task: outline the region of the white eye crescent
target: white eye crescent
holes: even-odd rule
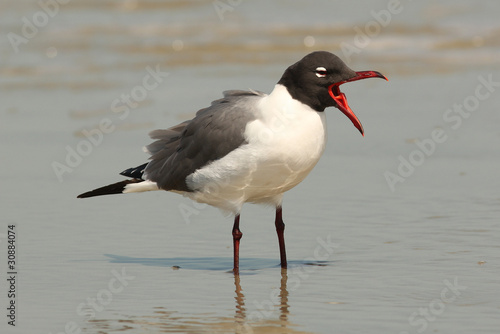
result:
[[[317,67],[315,71],[316,71],[315,73],[317,77],[321,78],[326,76],[327,74],[327,72],[326,68],[322,67]]]

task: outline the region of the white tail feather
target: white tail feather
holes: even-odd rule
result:
[[[142,182],[136,183],[127,184],[124,189],[123,192],[124,193],[141,192],[150,191],[160,190],[159,189],[156,182],[150,181],[147,180]]]

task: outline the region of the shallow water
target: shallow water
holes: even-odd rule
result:
[[[499,123],[500,44],[497,1],[402,2],[398,12],[375,24],[388,10],[388,1],[374,1],[362,9],[348,1],[284,2],[234,1],[219,15],[212,1],[74,1],[59,6],[56,14],[15,49],[7,34],[23,35],[24,20],[44,19],[37,2],[21,1],[1,5],[0,74],[0,152],[2,173],[0,245],[2,332],[15,333],[333,333],[496,333],[500,325],[499,264],[500,260]],[[335,109],[327,110],[329,141],[324,157],[308,178],[284,196],[285,233],[290,269],[281,271],[271,208],[246,205],[242,213],[241,276],[231,275],[232,260],[231,217],[173,194],[160,192],[78,200],[76,194],[121,179],[117,172],[146,160],[141,148],[149,142],[147,132],[183,121],[228,89],[256,89],[269,92],[286,67],[317,48],[333,51],[356,70],[374,69],[383,72],[391,81],[367,80],[342,87],[366,131],[365,138]],[[8,225],[16,224],[17,266],[16,327],[7,325],[7,263]],[[157,71],[156,84],[148,76]]]

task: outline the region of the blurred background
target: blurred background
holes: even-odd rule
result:
[[[11,333],[163,333],[335,333],[424,333],[494,333],[500,325],[499,278],[500,202],[499,185],[500,26],[498,1],[303,1],[215,0],[211,1],[95,0],[20,0],[0,2],[0,163],[3,179],[0,188],[0,269],[6,269],[7,225],[16,224],[18,257],[17,327],[9,326],[3,313],[0,327]],[[327,110],[329,140],[325,155],[307,180],[284,196],[287,249],[292,267],[286,272],[280,272],[272,209],[246,205],[242,217],[241,278],[228,273],[232,262],[231,217],[173,194],[157,193],[76,200],[77,194],[121,179],[118,172],[147,161],[142,147],[150,142],[147,132],[184,122],[228,89],[253,89],[270,92],[287,67],[315,49],[334,52],[354,70],[378,70],[390,80],[366,80],[343,86],[343,91],[366,130],[363,138],[347,119],[333,107]],[[8,306],[6,278],[0,280],[2,310]],[[326,256],[314,257],[319,246]]]

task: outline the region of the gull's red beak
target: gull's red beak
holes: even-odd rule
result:
[[[349,106],[346,99],[345,94],[342,93],[339,88],[340,85],[345,83],[368,78],[375,77],[384,78],[382,79],[388,80],[385,76],[378,72],[374,71],[360,71],[356,72],[356,76],[346,80],[333,84],[328,87],[328,91],[333,100],[337,103],[339,109],[350,119],[353,124],[360,132],[364,137],[364,132],[362,124],[354,113]]]

